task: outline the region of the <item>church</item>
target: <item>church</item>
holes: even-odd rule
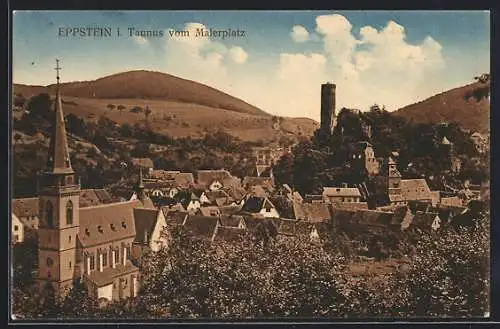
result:
[[[136,223],[140,222],[143,216],[157,218],[153,216],[160,210],[154,208],[150,199],[140,189],[144,187],[139,183],[138,198],[129,201],[87,206],[80,206],[80,186],[71,165],[59,84],[59,65],[57,65],[57,82],[55,104],[55,115],[46,168],[39,175],[39,212],[40,220],[38,232],[39,236],[39,265],[37,282],[42,289],[48,284],[52,285],[57,295],[61,296],[68,292],[75,282],[80,281],[86,284],[90,296],[101,301],[107,301],[136,296],[139,290],[140,282],[139,268],[131,262],[132,249],[137,243]]]

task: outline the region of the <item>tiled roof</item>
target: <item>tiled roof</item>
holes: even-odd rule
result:
[[[217,217],[191,215],[190,215],[189,215],[185,222],[183,226],[183,230],[192,236],[205,239],[212,239],[219,225],[219,218]]]
[[[322,195],[327,197],[334,196],[354,196],[361,197],[361,194],[358,188],[335,187],[334,187],[324,187],[323,189],[323,193]]]
[[[274,187],[274,183],[271,177],[259,177],[245,176],[242,183],[243,187],[247,188],[247,189],[251,187],[252,186],[258,185],[262,186],[266,188],[272,188]]]
[[[223,183],[223,181],[232,178],[231,174],[226,170],[221,169],[223,170],[198,170],[197,175],[197,182],[205,186],[207,186],[213,182],[215,180],[217,180]]]
[[[152,178],[163,180],[174,180],[176,175],[180,173],[180,171],[170,171],[158,169],[156,169],[151,171],[150,176]]]
[[[245,196],[247,193],[247,191],[241,187],[225,187],[224,190],[231,198],[237,201],[242,200]]]
[[[306,220],[310,222],[319,222],[328,220],[330,217],[330,213],[328,205],[323,203],[302,203],[294,202],[293,205],[295,215],[295,219],[300,220]]]
[[[242,221],[244,225],[244,219],[242,216],[236,215],[233,215],[229,216],[221,216],[220,219],[220,224],[225,227],[238,227],[238,226]]]
[[[323,196],[318,194],[306,194],[304,197],[304,202],[308,203],[316,201],[323,201]]]
[[[222,215],[232,215],[237,213],[242,209],[243,205],[239,205],[233,206],[229,205],[227,206],[223,206],[219,207],[219,209]]]
[[[136,233],[136,237],[135,241],[140,242],[147,242],[144,240],[145,236],[145,232],[147,232],[150,238],[154,229],[158,218],[159,210],[154,209],[138,208],[134,208],[133,213],[134,211],[134,217]]]
[[[154,168],[154,166],[153,161],[149,158],[132,158],[131,161],[134,166],[140,166],[144,168]]]
[[[288,235],[295,235],[296,233],[296,225],[298,221],[297,220],[285,219],[281,219],[279,222],[278,230],[279,234]]]
[[[207,206],[205,207],[201,207],[198,209],[202,216],[218,216],[220,215],[220,211],[218,207],[214,206]]]
[[[424,199],[432,200],[432,195],[430,190],[425,179],[402,179],[401,182],[401,192],[405,200],[426,200]]]
[[[246,233],[246,229],[240,229],[232,227],[219,227],[217,230],[214,240],[215,241],[237,242],[241,241],[243,240]]]
[[[127,238],[134,237],[136,235],[133,209],[141,206],[140,202],[136,201],[126,201],[128,202],[115,203],[89,207],[84,208],[80,208],[79,218],[80,216],[79,239],[81,243],[85,247],[116,241]]]
[[[104,268],[102,272],[98,271],[94,271],[89,275],[85,277],[99,287],[106,286],[104,285],[112,284],[114,279],[122,276],[136,272],[138,273],[140,270],[129,261],[127,261],[125,265],[120,264],[116,264],[115,269],[109,266]]]
[[[154,205],[152,200],[148,197],[147,197],[145,198],[144,198],[142,202],[142,206],[145,208],[152,209],[156,209],[156,207]]]
[[[212,204],[216,202],[216,199],[221,198],[227,198],[230,196],[223,190],[219,190],[215,191],[207,191],[206,190],[205,195],[210,202]]]
[[[110,203],[112,202],[112,198],[108,191],[105,189],[94,189],[94,191],[101,203]]]
[[[412,225],[413,226],[414,225],[423,228],[430,228],[434,221],[437,215],[439,218],[438,213],[430,212],[426,213],[419,211],[417,211],[417,212],[413,218]]]
[[[260,197],[249,197],[243,206],[242,211],[254,213],[259,212],[268,205],[271,208],[276,208],[268,198]]]
[[[12,211],[16,216],[21,217],[30,217],[39,215],[39,200],[38,196],[33,198],[24,198],[12,199]]]
[[[87,207],[101,204],[102,203],[96,193],[94,189],[82,189],[84,190],[80,190],[80,196],[79,203],[80,207]]]
[[[167,226],[176,226],[183,225],[185,220],[188,216],[188,212],[184,211],[175,211],[163,210],[164,215],[166,220]]]
[[[189,187],[194,185],[194,177],[192,173],[180,173],[175,176],[175,182],[176,186],[186,188],[184,187]]]
[[[374,226],[387,227],[388,229],[391,224],[393,215],[393,212],[385,212],[370,210],[358,210],[351,219],[351,222],[359,225]]]
[[[356,212],[356,210],[350,210],[344,209],[332,208],[332,219],[333,223],[343,226],[344,225],[349,225],[352,221],[352,219]]]
[[[332,202],[331,205],[333,208],[344,209],[350,209],[354,210],[359,209],[368,209],[368,205],[367,202],[340,202],[336,201],[338,202]]]
[[[259,197],[266,197],[267,195],[266,191],[265,190],[262,186],[258,185],[254,185],[249,188],[250,191],[249,192],[252,196]]]

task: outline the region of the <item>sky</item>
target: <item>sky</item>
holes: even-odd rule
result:
[[[12,56],[13,82],[34,85],[47,85],[55,82],[55,58],[61,59],[61,82],[92,80],[112,74],[132,70],[159,71],[205,84],[230,94],[275,115],[319,119],[321,84],[328,82],[337,84],[337,109],[344,107],[366,110],[373,104],[383,105],[391,111],[449,89],[471,83],[474,77],[490,71],[490,16],[489,11],[27,11],[17,11],[13,13],[12,36]],[[109,28],[111,36],[66,35],[67,29],[86,28]],[[226,38],[215,36],[208,37],[197,35],[199,29],[246,31]],[[155,31],[156,36],[146,35],[144,31]],[[134,29],[131,36],[129,28]]]

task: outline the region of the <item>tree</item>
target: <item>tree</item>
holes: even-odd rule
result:
[[[27,105],[27,109],[29,112],[29,117],[36,119],[43,119],[53,122],[54,112],[51,108],[52,102],[50,96],[46,93],[41,93],[41,94],[31,97]]]
[[[120,105],[117,106],[117,109],[119,112],[121,116],[123,110],[126,108],[125,106],[120,104]]]
[[[146,106],[146,110],[145,108],[144,112],[146,120],[147,121],[149,117],[152,112],[152,111],[149,106]]]
[[[113,104],[108,104],[107,107],[111,112],[113,110],[117,107]]]

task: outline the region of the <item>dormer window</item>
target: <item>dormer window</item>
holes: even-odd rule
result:
[[[126,228],[127,226],[125,221],[122,221],[122,224],[121,224],[123,228]]]
[[[110,224],[110,226],[111,230],[115,231],[116,229],[115,225],[114,224]]]
[[[98,231],[99,233],[103,233],[103,227],[102,226],[98,226]]]
[[[88,237],[90,234],[90,232],[88,228],[85,229],[85,233]]]

